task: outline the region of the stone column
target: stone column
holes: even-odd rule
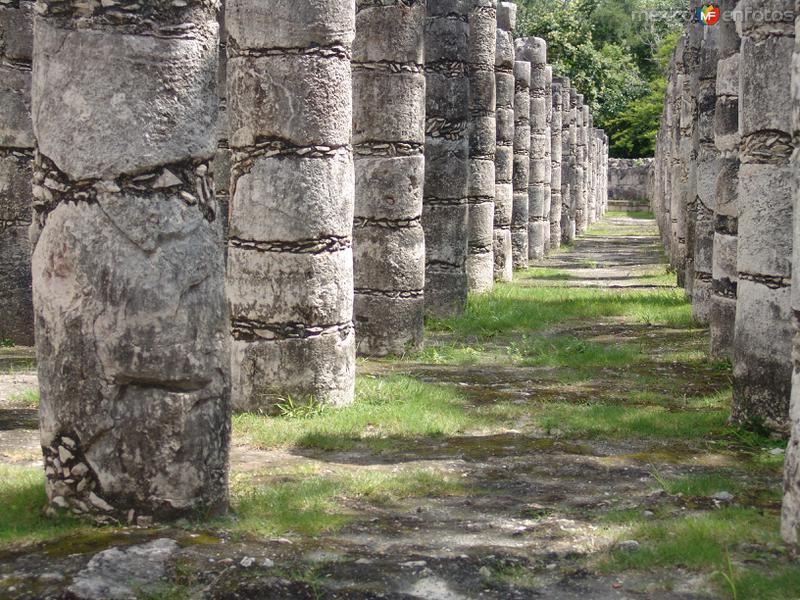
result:
[[[426,259],[425,311],[441,317],[459,314],[465,309],[468,290],[466,263],[468,248],[468,213],[469,149],[468,136],[469,114],[469,80],[467,70],[469,31],[469,5],[467,0],[455,2],[432,1],[428,3],[425,32],[426,72],[426,129],[424,202],[421,222],[425,233]]]
[[[563,78],[561,97],[562,101],[561,109],[562,121],[562,153],[561,174],[562,182],[561,195],[562,199],[561,222],[561,243],[570,243],[574,238],[573,197],[572,183],[573,161],[573,153],[572,134],[574,126],[574,115],[571,104],[572,90],[570,78]]]
[[[575,109],[575,167],[573,176],[574,178],[574,203],[576,236],[584,233],[586,229],[586,200],[585,177],[586,145],[584,114],[583,95],[576,92]]]
[[[529,207],[528,191],[530,172],[530,162],[529,158],[531,137],[530,132],[530,63],[526,61],[514,61],[515,89],[514,118],[515,119],[513,173],[513,210],[511,227],[513,263],[514,269],[524,269],[528,267],[529,245],[528,235]]]
[[[791,158],[794,179],[792,284],[791,289],[791,309],[793,329],[792,358],[792,383],[789,413],[790,440],[787,449],[784,467],[784,493],[782,509],[781,531],[783,539],[794,546],[800,545],[800,171],[800,151],[796,150]],[[793,108],[792,113],[792,129],[795,141],[800,137],[800,38],[796,38],[792,57],[791,86]],[[795,19],[800,15],[800,6],[796,3]]]
[[[583,144],[583,155],[582,166],[583,170],[582,191],[583,196],[581,205],[582,211],[582,215],[583,233],[587,230],[590,223],[590,186],[591,158],[590,154],[591,146],[590,134],[591,128],[591,116],[588,104],[582,104],[582,129],[581,133]],[[579,99],[584,102],[582,94]]]
[[[552,158],[552,125],[553,111],[552,102],[553,94],[552,90],[553,82],[552,67],[548,65],[545,68],[545,95],[546,119],[545,150],[546,159],[545,168],[544,194],[543,235],[544,242],[543,254],[549,253],[551,245],[550,232],[551,209],[552,199],[552,175],[553,171]]]
[[[697,163],[699,151],[698,103],[700,64],[700,48],[705,27],[691,22],[687,27],[687,40],[683,57],[685,75],[681,109],[681,156],[686,166],[687,182],[683,204],[685,208],[685,246],[686,252],[685,289],[688,297],[692,297],[694,292],[695,270],[694,259],[697,210]]]
[[[28,236],[32,215],[31,174],[34,140],[30,114],[32,31],[34,1],[21,0],[13,3],[0,3],[0,196],[0,341],[9,340],[18,345],[32,346],[34,337],[33,310],[31,284],[31,248]]]
[[[546,87],[547,73],[546,68],[547,50],[546,41],[537,37],[529,37],[516,39],[517,59],[531,62],[530,111],[530,146],[528,244],[529,259],[538,260],[544,256],[545,238],[545,204],[546,200],[545,183],[550,165],[550,147],[547,126],[547,109]]]
[[[469,129],[469,197],[468,220],[469,228],[468,253],[466,266],[469,291],[479,293],[491,291],[494,279],[493,234],[495,191],[496,103],[495,72],[497,18],[497,4],[495,0],[470,0],[468,65],[470,118]]]
[[[714,228],[712,270],[712,292],[709,311],[711,348],[711,356],[717,359],[732,359],[737,290],[737,269],[738,209],[737,205],[739,160],[739,60],[740,38],[733,20],[719,20],[717,38],[718,63],[715,81],[716,101],[714,116],[714,143],[719,154],[714,206]],[[736,0],[723,0],[720,7],[723,13],[729,13],[735,8]]]
[[[356,340],[358,353],[375,356],[399,355],[419,347],[423,339],[425,264],[425,241],[421,223],[424,171],[425,112],[424,36],[425,6],[419,3],[409,5],[400,1],[381,4],[368,0],[357,0],[356,33],[353,54],[353,135],[356,181],[355,193],[354,258]]]
[[[792,244],[793,172],[789,160],[793,148],[792,141],[791,63],[794,44],[794,18],[791,22],[763,21],[762,5],[754,0],[742,0],[736,8],[743,16],[739,25],[742,37],[739,74],[739,129],[741,134],[738,200],[739,209],[737,266],[738,284],[733,365],[732,422],[748,425],[758,423],[781,432],[788,432],[788,412],[792,366],[791,357],[792,332],[790,287]],[[774,11],[793,15],[793,0],[783,0],[775,5]]]
[[[718,153],[714,141],[714,118],[716,99],[717,56],[716,41],[718,30],[715,26],[703,27],[704,37],[702,41],[699,63],[696,132],[698,153],[696,164],[696,196],[694,208],[694,253],[693,317],[698,323],[708,324],[710,320],[712,280],[714,229],[714,213],[716,186],[719,167]]]
[[[514,123],[514,95],[515,91],[513,30],[516,24],[516,5],[512,2],[499,2],[497,14],[496,53],[495,71],[496,79],[496,136],[495,169],[494,253],[494,278],[499,281],[511,281],[513,276],[511,229],[513,206]]]
[[[90,15],[57,0],[38,1],[34,30],[32,110],[37,149],[33,179],[35,218],[31,228],[33,288],[40,395],[40,431],[50,509],[62,508],[106,522],[137,522],[219,512],[226,508],[230,417],[229,338],[227,333],[221,222],[209,175],[216,148],[218,12],[214,2],[162,9],[159,3],[146,2],[128,6],[94,6]]]
[[[562,107],[562,86],[564,82],[563,78],[554,77],[552,85],[552,99],[551,108],[552,112],[551,125],[551,198],[549,227],[550,225],[550,246],[551,250],[559,249],[561,242],[562,184],[562,142],[563,138]]]
[[[587,150],[586,173],[586,194],[587,216],[586,220],[587,228],[595,222],[595,215],[596,203],[594,193],[594,163],[595,157],[593,117],[588,106],[586,106],[585,111],[587,126]]]
[[[354,170],[351,144],[352,130],[351,53],[355,16],[352,0],[327,0],[315,3],[261,2],[254,0],[228,0],[226,18],[228,33],[228,89],[232,175],[227,284],[232,316],[233,403],[236,410],[269,410],[282,399],[340,405],[352,402],[354,391],[355,345],[353,322],[353,271],[352,236],[354,201]]]
[[[230,201],[230,165],[231,155],[228,140],[227,89],[227,37],[224,19],[225,1],[223,0],[220,12],[219,23],[220,40],[218,58],[219,62],[217,86],[219,97],[219,109],[217,125],[217,134],[218,146],[212,166],[215,194],[219,209],[219,216],[223,229],[223,253],[227,260],[228,217]]]

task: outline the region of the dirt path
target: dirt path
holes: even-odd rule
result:
[[[772,489],[780,483],[774,472],[737,471],[737,454],[696,440],[650,439],[621,435],[567,436],[557,425],[546,427],[522,409],[516,422],[456,436],[401,440],[375,451],[369,444],[330,452],[313,446],[259,451],[238,437],[232,455],[232,478],[265,477],[302,478],[302,472],[344,474],[371,471],[392,474],[426,471],[458,483],[450,491],[375,503],[356,497],[340,501],[349,522],[328,532],[254,537],[230,535],[223,529],[198,539],[180,529],[122,530],[88,545],[44,544],[0,555],[0,597],[33,598],[58,596],[96,551],[164,536],[179,540],[183,547],[172,560],[174,589],[156,597],[261,598],[419,598],[433,600],[537,598],[614,600],[641,598],[684,599],[713,597],[710,576],[672,567],[616,572],[601,565],[612,549],[636,548],[640,541],[620,539],[623,529],[612,516],[628,511],[647,518],[716,510],[720,501],[660,492],[654,477],[675,478],[693,474],[722,472],[754,489]],[[612,366],[587,380],[565,380],[556,365],[437,364],[408,360],[362,362],[361,371],[375,375],[404,374],[424,381],[453,383],[477,405],[498,401],[523,406],[555,399],[566,403],[622,398],[639,384],[643,393],[654,385],[651,377],[638,384],[622,369]],[[670,286],[651,274],[663,263],[653,222],[618,218],[606,221],[568,250],[536,265],[553,270],[552,283],[521,281],[519,285],[650,289]],[[28,466],[39,461],[33,411],[13,395],[36,384],[34,374],[26,371],[0,376],[0,462]],[[599,322],[575,322],[559,325],[556,332],[599,343],[644,342],[655,357],[685,343],[703,345],[706,334],[607,319]],[[727,380],[695,364],[678,360],[654,362],[643,369],[643,378],[659,369],[664,381],[674,383],[686,397],[725,389]],[[439,333],[433,341],[451,339]]]

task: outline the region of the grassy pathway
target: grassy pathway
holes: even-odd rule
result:
[[[708,361],[708,331],[692,324],[691,310],[664,263],[653,221],[645,215],[615,215],[594,227],[587,236],[485,296],[473,298],[464,317],[430,323],[425,351],[396,360],[360,360],[356,404],[340,411],[286,402],[277,416],[235,416],[231,482],[233,513],[229,518],[151,530],[88,527],[65,518],[55,522],[40,517],[43,489],[31,416],[35,417],[35,377],[22,366],[0,378],[0,563],[0,597],[56,591],[100,549],[164,536],[178,540],[183,548],[171,564],[171,580],[139,594],[146,598],[527,598],[584,599],[683,598],[794,599],[800,589],[800,569],[779,543],[778,528],[783,443],[726,426],[730,389],[730,365]],[[63,571],[67,580],[47,584],[39,576],[44,568]],[[244,557],[256,558],[251,568],[240,566]]]

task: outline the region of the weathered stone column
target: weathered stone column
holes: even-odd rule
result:
[[[354,37],[354,6],[352,0],[327,0],[315,3],[261,2],[254,0],[228,0],[226,18],[228,33],[228,90],[232,171],[232,189],[227,283],[232,315],[233,403],[237,410],[268,410],[285,397],[341,406],[352,401],[354,392],[355,343],[353,324],[353,271],[352,236],[354,201],[354,172],[351,143],[352,123],[351,45]]]
[[[586,199],[585,176],[586,148],[586,132],[584,119],[585,117],[583,101],[583,95],[576,92],[575,109],[575,150],[574,189],[575,230],[576,236],[584,233],[586,229]]]
[[[593,117],[588,106],[584,107],[587,126],[586,129],[587,142],[586,179],[586,196],[587,216],[586,221],[587,227],[594,223],[596,203],[594,195],[594,163],[595,157],[594,136]]]
[[[712,283],[714,228],[714,211],[717,176],[719,169],[718,153],[714,141],[714,117],[716,101],[717,52],[716,47],[717,27],[703,27],[704,37],[701,44],[698,75],[696,135],[697,139],[696,184],[696,197],[694,205],[694,281],[692,297],[693,317],[699,323],[708,324],[710,319]]]
[[[559,249],[561,241],[562,188],[562,149],[563,133],[562,110],[562,86],[564,82],[563,78],[554,77],[552,84],[552,99],[551,108],[552,112],[551,125],[551,198],[549,227],[550,225],[550,250]]]
[[[792,244],[793,173],[789,160],[792,150],[792,105],[790,88],[792,55],[794,44],[794,18],[787,22],[756,20],[765,13],[755,0],[741,0],[737,9],[742,15],[740,30],[742,34],[740,64],[739,127],[741,135],[738,203],[739,207],[737,264],[738,284],[733,365],[733,392],[732,421],[746,425],[760,423],[775,430],[788,433],[788,411],[792,368],[791,351],[792,332],[790,287]],[[781,11],[793,15],[793,0],[782,0],[770,13]]]
[[[31,170],[34,142],[30,113],[33,1],[21,0],[13,3],[0,3],[0,340],[9,340],[19,345],[33,345],[34,333],[31,281],[31,249],[28,233],[32,215]]]
[[[546,160],[545,166],[543,230],[543,254],[547,254],[550,250],[551,245],[550,234],[551,207],[552,199],[552,127],[553,110],[552,103],[553,94],[552,90],[553,82],[552,67],[548,65],[545,68],[545,96],[546,118],[545,150]]]
[[[426,70],[426,125],[424,198],[422,223],[425,234],[426,258],[425,311],[441,317],[462,313],[466,305],[468,289],[466,262],[468,250],[468,213],[469,149],[468,137],[469,115],[469,80],[467,70],[469,31],[469,0],[448,1],[428,1],[425,34]]]
[[[397,355],[419,347],[423,339],[425,264],[425,242],[421,223],[424,171],[425,110],[424,39],[425,5],[418,3],[410,5],[400,1],[378,5],[371,0],[357,0],[356,33],[353,54],[353,135],[356,181],[355,196],[354,257],[356,342],[359,353],[374,356]]]
[[[33,286],[40,395],[40,430],[50,507],[93,516],[101,522],[137,522],[224,510],[227,503],[227,476],[230,429],[229,353],[221,244],[222,229],[209,172],[216,148],[218,12],[214,3],[192,3],[163,10],[161,3],[149,2],[108,8],[95,5],[90,15],[60,1],[38,1],[34,30],[32,111],[37,150],[34,172],[35,221],[31,229]]]
[[[217,148],[212,167],[216,200],[219,206],[219,218],[222,224],[223,232],[222,242],[223,252],[227,260],[228,215],[230,204],[230,166],[231,154],[228,139],[227,88],[227,36],[224,17],[225,12],[225,0],[222,0],[219,18],[219,30],[220,40],[218,57],[219,63],[218,71],[217,88],[219,96],[219,110],[217,124]]]
[[[722,19],[717,25],[717,39],[718,61],[715,81],[716,101],[714,116],[714,142],[719,154],[714,207],[714,227],[712,273],[712,290],[709,315],[710,322],[711,356],[717,359],[732,359],[737,290],[737,269],[738,209],[737,205],[739,160],[739,62],[740,39],[734,21]],[[720,7],[722,13],[728,13],[735,8],[736,0],[723,0]]]
[[[699,151],[698,105],[700,64],[700,48],[705,27],[700,27],[695,23],[690,23],[687,27],[686,36],[687,40],[683,57],[685,75],[681,109],[681,156],[687,171],[687,185],[683,202],[685,209],[685,245],[686,249],[685,292],[690,299],[693,295],[695,277],[694,272],[695,231],[697,214],[697,163]],[[697,0],[694,7],[697,8]]]
[[[790,435],[784,467],[784,493],[782,511],[781,531],[783,539],[789,544],[800,545],[800,170],[800,148],[795,148],[790,163],[793,167],[794,186],[793,209],[793,248],[791,298],[791,309],[793,329],[792,358],[792,384],[788,419]],[[791,81],[792,103],[792,131],[794,140],[800,139],[800,39],[796,37],[792,59]],[[800,15],[799,11],[795,13],[796,20]],[[796,2],[795,7],[800,8]]]
[[[537,37],[529,37],[516,39],[517,59],[531,62],[530,111],[530,146],[528,244],[528,255],[531,260],[541,259],[544,255],[545,233],[545,183],[550,165],[550,147],[547,127],[546,68],[547,50],[546,41]]]
[[[529,247],[528,230],[529,212],[529,204],[528,193],[530,174],[530,144],[531,140],[530,129],[530,62],[517,60],[514,64],[515,90],[514,116],[515,120],[514,144],[513,179],[513,209],[511,230],[512,236],[512,248],[514,269],[524,269],[528,267]]]
[[[572,135],[574,128],[574,114],[571,103],[573,92],[570,79],[565,77],[562,84],[562,104],[561,108],[562,120],[562,187],[561,192],[562,200],[561,223],[561,243],[569,243],[574,240],[575,231],[574,222],[572,181],[573,173],[573,153],[574,149]]]
[[[470,0],[468,68],[470,89],[469,94],[470,113],[469,134],[470,159],[468,220],[469,230],[467,265],[468,290],[478,293],[490,291],[494,280],[493,234],[495,190],[496,104],[495,72],[497,13],[495,0]]]
[[[687,200],[691,197],[690,180],[692,145],[691,133],[693,124],[693,98],[691,94],[691,73],[687,70],[691,62],[691,48],[685,32],[678,42],[676,50],[676,87],[674,127],[674,162],[676,171],[671,204],[673,265],[677,272],[678,285],[686,288],[687,256]]]
[[[513,32],[516,24],[516,5],[512,2],[499,2],[497,14],[496,51],[495,73],[496,77],[496,136],[495,169],[494,253],[494,278],[499,281],[511,281],[513,276],[513,267],[511,233],[511,225],[513,209],[514,122],[514,96],[515,92]]]

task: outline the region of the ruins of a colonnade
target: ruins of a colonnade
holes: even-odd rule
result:
[[[760,6],[755,0],[743,0],[736,9],[740,14],[741,46],[739,64],[739,100],[740,162],[737,201],[738,205],[737,294],[733,359],[733,392],[732,421],[741,424],[761,423],[779,431],[787,431],[791,373],[791,290],[793,175],[789,160],[793,149],[791,120],[793,112],[790,87],[792,58],[794,43],[794,22],[764,21],[759,11],[745,9]],[[791,0],[778,2],[785,14],[793,14],[794,6]]]
[[[59,1],[41,1],[37,5],[33,55],[32,110],[37,149],[33,175],[34,221],[31,229],[33,286],[40,398],[40,431],[50,507],[93,516],[96,520],[146,524],[155,519],[222,511],[227,506],[227,477],[230,418],[229,339],[223,274],[222,225],[210,178],[210,165],[216,151],[218,16],[214,3],[181,7],[150,4],[146,19],[140,5],[128,7],[97,8],[88,16]]]
[[[546,160],[545,165],[543,213],[542,217],[543,255],[549,253],[551,244],[550,237],[551,207],[552,199],[552,176],[553,171],[552,156],[552,130],[553,108],[552,104],[553,92],[553,73],[552,66],[546,64],[545,71],[545,100],[546,122],[544,143]]]
[[[28,232],[32,217],[31,202],[31,183],[34,137],[30,114],[31,72],[34,1],[22,0],[14,4],[0,4],[0,293],[0,341],[8,340],[18,345],[33,346],[34,334],[30,255],[31,251]]]
[[[422,345],[424,323],[425,247],[424,233],[420,221],[423,200],[425,124],[424,26],[426,16],[424,3],[408,5],[401,2],[383,5],[361,0],[356,7],[356,34],[353,53],[353,141],[355,157],[355,182],[354,262],[356,343],[360,355],[399,355]]]
[[[692,215],[693,229],[693,281],[692,296],[693,317],[698,323],[708,324],[710,320],[712,287],[713,252],[714,236],[714,215],[719,157],[714,138],[714,119],[716,102],[717,52],[717,40],[719,29],[715,26],[703,28],[697,72],[696,122],[694,129],[696,140],[696,157],[695,196]]]
[[[704,27],[691,27],[686,31],[683,59],[684,72],[680,119],[681,134],[680,143],[680,153],[687,179],[680,202],[683,221],[680,232],[683,236],[685,262],[684,273],[684,288],[688,297],[692,298],[695,279],[694,274],[695,229],[696,221],[699,133],[698,120],[698,98],[701,44],[703,39]],[[694,7],[698,6],[697,0],[695,0]]]
[[[438,317],[462,313],[466,305],[468,286],[466,267],[468,248],[468,189],[470,165],[469,154],[469,81],[468,73],[469,8],[466,1],[452,4],[436,2],[428,2],[425,31],[426,111],[425,172],[422,224],[424,230],[426,254],[425,311]]]
[[[575,222],[575,236],[584,234],[586,227],[586,200],[585,177],[586,141],[584,122],[585,115],[583,102],[584,96],[576,91],[574,108],[575,112],[575,140],[574,153],[575,161],[573,171],[574,204]]]
[[[549,222],[550,232],[549,236],[550,250],[557,250],[561,244],[562,218],[562,180],[563,114],[562,109],[563,103],[562,94],[564,79],[559,77],[553,77],[552,81],[551,120],[551,188],[550,217]]]
[[[490,291],[494,281],[494,259],[493,255],[494,235],[495,171],[494,155],[496,147],[496,88],[495,71],[497,28],[497,0],[470,0],[468,62],[469,92],[469,172],[468,195],[468,252],[466,264],[467,278],[469,291],[480,293]]]
[[[530,133],[529,152],[529,177],[528,192],[529,196],[528,219],[528,256],[530,260],[539,260],[545,255],[545,228],[549,229],[549,223],[545,223],[545,203],[546,199],[545,186],[551,184],[547,178],[550,167],[550,142],[547,127],[547,116],[548,110],[546,94],[547,80],[547,45],[543,39],[536,37],[516,39],[517,58],[529,62],[531,70],[529,120]]]
[[[500,281],[511,281],[513,277],[513,267],[511,229],[513,208],[514,130],[514,97],[515,93],[513,33],[516,25],[516,16],[517,6],[512,2],[499,2],[497,10],[496,55],[495,66],[496,88],[496,130],[495,175],[494,236],[493,254],[494,258],[494,279]]]
[[[227,283],[233,340],[231,357],[234,407],[240,410],[268,409],[284,398],[307,399],[338,406],[352,402],[354,393],[355,341],[353,322],[353,260],[351,240],[354,204],[354,171],[352,151],[351,49],[354,36],[355,14],[350,0],[331,0],[301,8],[284,3],[269,5],[253,0],[228,0],[226,18],[228,33],[228,99],[232,164]]]
[[[527,269],[529,257],[529,191],[531,128],[530,124],[531,96],[530,92],[531,70],[530,61],[515,60],[514,65],[515,87],[514,116],[513,199],[512,222],[511,227],[513,263],[514,269]]]
[[[736,311],[737,285],[738,187],[739,155],[739,76],[740,40],[735,21],[731,19],[718,23],[716,42],[718,62],[715,83],[716,102],[714,112],[714,143],[719,155],[717,163],[717,176],[714,197],[714,224],[712,270],[712,291],[709,314],[711,347],[711,355],[718,359],[732,359],[734,343],[734,327]],[[723,0],[720,8],[725,11],[732,11],[737,3],[733,0]]]
[[[569,243],[574,239],[575,233],[574,210],[574,192],[572,183],[574,158],[573,157],[574,147],[572,138],[574,131],[574,113],[572,109],[572,101],[573,89],[569,77],[564,77],[562,81],[562,104],[561,108],[562,128],[561,175],[562,184],[561,195],[562,199],[561,222],[561,243]]]

